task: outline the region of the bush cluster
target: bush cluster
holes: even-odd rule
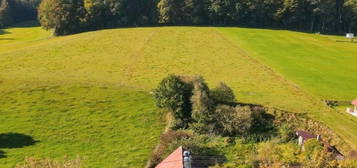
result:
[[[209,152],[213,158],[224,155],[230,157],[229,162],[225,162],[224,157],[219,157],[221,162],[217,162],[214,168],[258,167],[265,168],[298,166],[302,167],[321,168],[348,168],[355,165],[357,159],[346,159],[342,161],[336,160],[336,155],[323,146],[323,144],[315,139],[308,140],[302,149],[297,143],[295,130],[306,130],[312,133],[322,135],[323,141],[331,144],[338,145],[340,152],[347,153],[348,146],[333,132],[322,124],[310,119],[304,114],[290,113],[282,110],[255,105],[250,105],[237,102],[233,92],[227,85],[221,82],[217,88],[210,89],[202,77],[184,77],[172,75],[168,77],[164,78],[155,91],[155,96],[158,106],[162,108],[168,108],[185,106],[190,107],[191,111],[169,110],[184,114],[174,114],[174,120],[181,121],[172,128],[180,130],[171,130],[162,136],[159,148],[154,154],[152,158],[156,158],[156,165],[160,161],[176,148],[182,146],[192,151],[196,155],[208,155]],[[185,120],[180,117],[185,115]],[[183,102],[189,103],[186,106]]]
[[[170,75],[162,80],[154,93],[157,106],[161,108],[166,108],[170,110],[175,120],[173,129],[184,129],[189,128],[201,134],[213,134],[225,136],[230,136],[245,135],[254,132],[262,132],[267,130],[271,124],[263,108],[261,108],[239,105],[231,88],[222,83],[211,91],[202,77],[197,77],[185,78],[173,75]]]

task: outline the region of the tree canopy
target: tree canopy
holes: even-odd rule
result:
[[[39,18],[44,19],[47,12],[52,12],[54,17],[48,17],[48,21],[40,21],[45,28],[48,28],[48,22],[55,23],[51,28],[63,30],[54,31],[59,35],[116,26],[134,26],[164,24],[173,25],[227,25],[272,28],[280,28],[311,32],[334,33],[339,33],[352,32],[357,30],[357,0],[61,0],[57,1],[47,0],[42,0],[41,3],[48,4],[67,4],[60,8],[54,8],[50,5],[42,5],[39,9]],[[37,12],[36,10],[40,0],[0,0],[0,24],[7,25],[16,22],[35,18]],[[67,13],[69,19],[75,18],[80,25],[75,25],[76,29],[70,26],[65,21],[59,22],[54,15],[62,15]]]

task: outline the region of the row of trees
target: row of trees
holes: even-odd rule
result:
[[[133,26],[159,24],[178,25],[235,25],[257,27],[282,28],[314,32],[344,32],[357,30],[357,0],[42,0],[42,4],[39,9],[39,18],[42,25],[46,28],[55,28],[55,33],[59,35],[73,33],[90,29],[96,29],[111,26]]]
[[[8,26],[12,24],[17,22],[21,22],[27,20],[35,20],[37,17],[37,7],[40,2],[40,0],[0,0],[0,28],[3,27]]]

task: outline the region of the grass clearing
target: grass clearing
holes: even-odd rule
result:
[[[50,158],[63,159],[65,155],[71,158],[81,157],[86,167],[143,167],[152,149],[157,143],[159,135],[161,134],[165,125],[158,110],[155,106],[151,97],[147,92],[135,91],[128,89],[109,87],[45,85],[43,86],[39,85],[32,88],[20,89],[15,91],[3,92],[0,101],[1,124],[0,129],[4,135],[0,135],[3,144],[1,149],[4,153],[5,157],[0,159],[1,167],[11,167],[18,162],[22,162],[25,156],[30,157]],[[4,139],[7,133],[18,133],[13,139],[18,139],[17,145],[24,144],[24,146],[12,148],[6,146],[6,144],[11,144],[10,139]],[[27,139],[20,135],[33,137],[34,141],[39,141],[33,144],[29,144]]]
[[[136,28],[110,29],[42,40],[31,40],[31,35],[23,46],[18,43],[6,44],[16,49],[5,47],[0,52],[0,113],[2,117],[1,133],[15,132],[28,135],[39,141],[33,145],[15,149],[2,149],[7,157],[0,159],[0,164],[9,167],[28,156],[52,157],[60,158],[66,155],[73,157],[78,155],[84,158],[85,165],[89,167],[142,167],[150,152],[154,147],[164,126],[160,113],[156,110],[152,97],[148,94],[162,78],[172,73],[180,75],[202,75],[211,87],[222,81],[228,84],[235,91],[238,101],[276,107],[293,112],[308,113],[316,119],[325,123],[333,129],[353,147],[357,150],[357,123],[355,118],[332,110],[322,103],[319,98],[307,92],[255,59],[255,53],[251,53],[248,47],[232,40],[230,34],[216,28],[202,27],[157,27],[155,28]],[[26,37],[21,30],[17,36]],[[38,37],[46,36],[47,32]]]
[[[357,70],[357,43],[350,43],[349,40],[341,36],[334,36],[315,34],[302,33],[290,31],[280,30],[248,29],[246,28],[221,28],[219,30],[235,43],[237,43],[253,56],[259,59],[303,88],[325,99],[340,100],[352,100],[357,97],[357,78],[355,74]]]
[[[38,26],[38,23],[31,21],[27,22],[25,22],[18,24],[17,24],[13,27],[8,28],[6,29],[0,30],[0,53],[18,49],[21,48],[28,47],[41,42],[41,41],[44,42],[48,39],[52,37],[52,32],[43,30],[42,28]]]

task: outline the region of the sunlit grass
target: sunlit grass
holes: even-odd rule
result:
[[[156,110],[152,97],[149,93],[163,77],[173,73],[180,75],[202,75],[211,87],[222,81],[232,87],[240,102],[260,104],[283,109],[293,112],[307,113],[316,119],[325,123],[334,130],[353,147],[357,149],[357,119],[329,108],[321,101],[321,97],[309,93],[312,89],[300,82],[296,85],[292,76],[277,69],[266,66],[256,59],[262,59],[250,48],[248,39],[235,39],[235,33],[230,33],[230,30],[206,27],[167,27],[111,29],[60,37],[52,37],[38,27],[33,27],[28,30],[37,29],[43,33],[35,38],[28,34],[27,40],[25,30],[12,34],[24,38],[20,43],[0,42],[9,46],[0,45],[0,111],[2,124],[0,128],[0,133],[13,132],[26,134],[39,141],[34,145],[16,149],[2,149],[8,157],[0,159],[0,164],[9,167],[28,156],[63,158],[64,155],[84,157],[83,161],[87,166],[98,167],[143,167],[160,134],[163,130],[164,124],[160,118],[162,114]],[[300,38],[307,38],[308,34],[302,34]],[[298,38],[301,33],[292,33]],[[286,75],[288,80],[280,74]]]
[[[18,49],[31,46],[52,37],[52,31],[46,31],[42,29],[42,28],[38,26],[38,23],[31,21],[27,22],[21,23],[13,27],[1,30],[0,31],[0,53]]]
[[[330,36],[326,35],[302,33],[290,31],[237,28],[221,28],[220,31],[225,34],[228,38],[242,47],[253,56],[272,67],[275,70],[282,74],[302,87],[323,98],[333,100],[354,100],[357,96],[357,77],[355,73],[357,72],[357,43],[352,43],[343,36]]]

